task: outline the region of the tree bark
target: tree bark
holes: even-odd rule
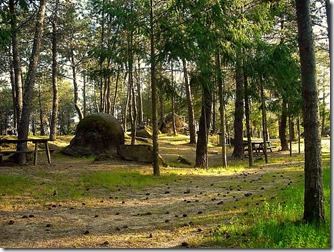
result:
[[[331,30],[332,26],[331,17],[331,5],[330,0],[325,0],[326,17],[327,23],[327,30],[329,45],[329,51],[330,61],[330,65],[331,67],[332,59],[331,55],[332,47],[332,43],[331,45],[332,40],[332,36],[331,36],[332,31]]]
[[[260,79],[260,86],[261,98],[262,106],[261,104],[262,110],[262,121],[263,139],[263,153],[265,158],[265,162],[268,163],[267,146],[268,136],[267,127],[266,110],[264,93],[263,80],[261,76]]]
[[[138,124],[141,126],[143,126],[144,121],[143,106],[143,102],[141,90],[141,76],[140,65],[140,61],[138,57],[138,67],[136,73],[137,71],[136,85],[137,83],[137,91],[138,103],[137,101],[138,107]]]
[[[137,114],[136,99],[134,86],[133,75],[133,32],[131,31],[129,32],[128,43],[128,55],[129,61],[128,59],[129,71],[129,86],[131,93],[131,104],[132,106],[130,107],[131,113],[131,145],[134,145],[136,141],[136,132]]]
[[[151,63],[151,82],[152,104],[152,119],[153,137],[152,135],[153,141],[153,174],[156,176],[160,176],[159,157],[158,134],[157,110],[157,96],[156,73],[156,62],[154,34],[154,23],[153,0],[150,0],[150,41]]]
[[[296,0],[296,7],[298,31],[298,40],[301,68],[302,93],[303,103],[303,108],[305,161],[304,171],[305,179],[304,206],[304,214],[303,219],[308,223],[312,223],[314,222],[318,224],[324,222],[324,212],[323,177],[321,159],[321,141],[319,123],[318,92],[316,80],[315,61],[315,56],[313,42],[313,36],[310,12],[310,0]]]
[[[286,137],[287,118],[288,117],[287,110],[287,103],[285,99],[283,97],[282,108],[281,117],[280,121],[279,132],[279,136],[281,145],[281,149],[282,151],[286,151],[289,150],[288,143]]]
[[[217,49],[216,57],[217,77],[217,83],[219,91],[218,93],[219,103],[220,122],[221,134],[222,154],[222,165],[225,169],[227,166],[227,161],[226,144],[226,140],[225,119],[225,105],[224,96],[223,81],[221,69],[221,63],[219,49]]]
[[[23,100],[22,77],[21,63],[20,58],[18,45],[17,30],[18,29],[17,24],[16,4],[14,0],[10,0],[9,3],[9,8],[11,17],[10,21],[12,36],[12,62],[14,73],[14,81],[15,99],[14,101],[15,111],[14,111],[16,119],[16,124],[19,125],[20,123],[21,116],[22,112]]]
[[[58,86],[57,82],[58,74],[58,62],[57,45],[58,41],[57,40],[57,27],[56,23],[58,7],[58,0],[57,0],[54,19],[52,23],[52,87],[53,91],[52,110],[50,128],[50,140],[56,140],[57,129],[58,109],[59,104],[58,103]]]
[[[211,116],[212,102],[212,96],[211,87],[203,87],[203,93],[202,106],[200,119],[199,123],[199,127],[197,143],[196,148],[196,160],[195,167],[206,168],[208,168],[208,158],[207,154],[208,136],[209,131],[210,127]]]
[[[236,65],[236,97],[235,101],[234,126],[234,149],[232,155],[234,157],[239,159],[243,158],[243,125],[244,107],[243,101],[244,97],[243,82],[243,68],[241,58],[240,60],[240,56],[237,60]]]
[[[79,105],[78,87],[76,75],[76,68],[74,56],[74,51],[72,48],[71,53],[71,62],[72,72],[73,80],[73,84],[74,90],[73,88],[74,96],[74,105],[80,121],[83,119],[83,114]]]
[[[249,167],[252,167],[253,165],[253,153],[251,139],[250,119],[249,97],[248,82],[248,80],[246,75],[244,72],[244,83],[245,101],[245,108],[246,126],[246,132],[248,144],[248,157]]]
[[[24,88],[22,114],[18,129],[18,139],[27,139],[29,131],[29,121],[32,108],[33,92],[38,64],[39,62],[39,54],[41,42],[45,12],[47,0],[40,0],[40,4],[36,22],[33,44],[30,61]],[[17,155],[16,161],[20,164],[26,163],[26,157],[25,153],[20,153],[22,154]],[[27,142],[16,145],[18,151],[27,150]]]
[[[176,126],[175,121],[175,96],[174,79],[174,74],[173,63],[171,63],[171,78],[172,92],[172,96],[171,100],[172,104],[172,123],[173,135],[176,136],[177,134]]]
[[[188,76],[186,61],[185,59],[182,59],[183,67],[184,78],[185,82],[186,95],[188,114],[188,119],[190,139],[190,143],[192,144],[196,143],[196,135],[194,119],[194,112],[192,98],[192,94]]]
[[[115,109],[116,109],[117,96],[118,92],[119,79],[120,75],[120,71],[121,71],[120,67],[118,67],[116,78],[116,81],[114,95],[112,105],[112,115],[115,117],[117,117]]]
[[[41,87],[39,84],[38,96],[39,112],[40,128],[40,135],[43,136],[45,135],[44,122],[42,105],[42,100]]]

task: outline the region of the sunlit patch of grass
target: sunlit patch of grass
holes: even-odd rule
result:
[[[218,229],[214,230],[213,235],[194,241],[194,247],[201,247],[249,248],[330,248],[331,241],[330,232],[330,166],[325,166],[324,172],[325,224],[318,228],[314,225],[302,223],[303,211],[303,205],[304,183],[300,181],[287,189],[280,192],[276,197],[275,201],[266,201],[261,208],[254,208],[249,210],[248,214],[244,216],[240,215],[232,222],[226,223],[222,223]]]
[[[151,175],[146,175],[139,172],[127,171],[128,170],[121,171],[99,172],[84,175],[80,178],[86,186],[95,187],[103,187],[108,189],[114,191],[120,188],[131,188],[135,190],[144,188],[148,186],[152,186],[161,184],[170,181],[174,181],[175,177],[172,173],[167,176],[158,176],[158,177]]]
[[[95,195],[99,195],[120,189],[129,189],[138,190],[150,186],[159,185],[166,182],[175,180],[175,174],[171,173],[166,173],[161,176],[157,177],[150,174],[146,175],[139,171],[119,170],[110,171],[84,172],[78,176],[71,176],[68,172],[58,173],[54,173],[46,171],[39,171],[34,175],[27,176],[21,175],[0,175],[0,190],[1,192],[0,199],[11,195],[11,198],[18,197],[27,198],[31,198],[31,202],[40,203],[44,201],[57,200],[77,200],[87,197],[91,197]],[[11,201],[9,197],[6,201]]]
[[[28,189],[33,187],[36,186],[36,182],[35,182],[31,180],[27,177],[22,175],[18,176],[19,175],[6,175],[6,174],[0,176],[0,191],[1,193],[0,198],[5,195],[9,194],[15,196],[20,194],[26,190],[28,187]]]

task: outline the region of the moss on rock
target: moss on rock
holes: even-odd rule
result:
[[[112,116],[108,114],[104,113],[98,113],[96,114],[92,114],[86,117],[80,121],[76,128],[75,137],[71,140],[70,145],[65,148],[62,152],[68,155],[75,156],[82,156],[99,155],[103,153],[108,153],[117,151],[120,145],[124,144],[124,132],[122,127],[118,120]]]

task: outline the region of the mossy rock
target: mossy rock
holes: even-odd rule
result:
[[[109,153],[118,151],[120,145],[124,144],[124,132],[122,127],[118,120],[112,116],[108,114],[104,113],[98,113],[96,114],[92,114],[86,117],[80,121],[76,128],[75,137],[71,140],[70,145],[65,148],[62,152],[68,155],[75,156],[82,156],[99,155],[105,153]]]
[[[158,124],[159,130],[163,133],[167,133],[169,134],[173,132],[173,128],[172,121],[173,121],[172,116],[174,114],[170,113],[168,114],[166,114],[163,118],[161,122],[160,120]],[[185,122],[183,117],[179,115],[175,114],[174,115],[176,131],[179,133],[184,133],[188,128],[188,124],[186,123]]]
[[[146,138],[150,138],[151,140],[153,133],[152,131],[153,131],[151,127],[147,126],[140,128],[136,130],[136,135],[137,137]]]

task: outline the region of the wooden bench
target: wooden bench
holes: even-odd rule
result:
[[[252,141],[252,149],[253,153],[257,155],[262,151],[263,154],[264,144],[262,141]],[[267,150],[270,150],[270,152],[274,152],[273,151],[272,149],[276,148],[276,146],[272,146],[270,141],[267,141]],[[246,150],[248,153],[248,143],[247,141],[243,141],[244,153],[245,154]]]
[[[48,145],[48,139],[19,139],[21,140],[15,139],[0,139],[0,144],[6,143],[10,143],[15,144],[27,142],[32,142],[36,145],[35,146],[34,150],[24,150],[20,151],[14,150],[1,150],[0,148],[0,163],[4,162],[3,161],[3,156],[8,156],[8,155],[21,153],[30,154],[34,153],[34,165],[37,165],[37,162],[38,152],[45,152],[48,160],[48,163],[51,164],[51,157],[50,152],[51,152]],[[38,145],[39,143],[43,143],[45,145],[45,149],[38,149]]]

